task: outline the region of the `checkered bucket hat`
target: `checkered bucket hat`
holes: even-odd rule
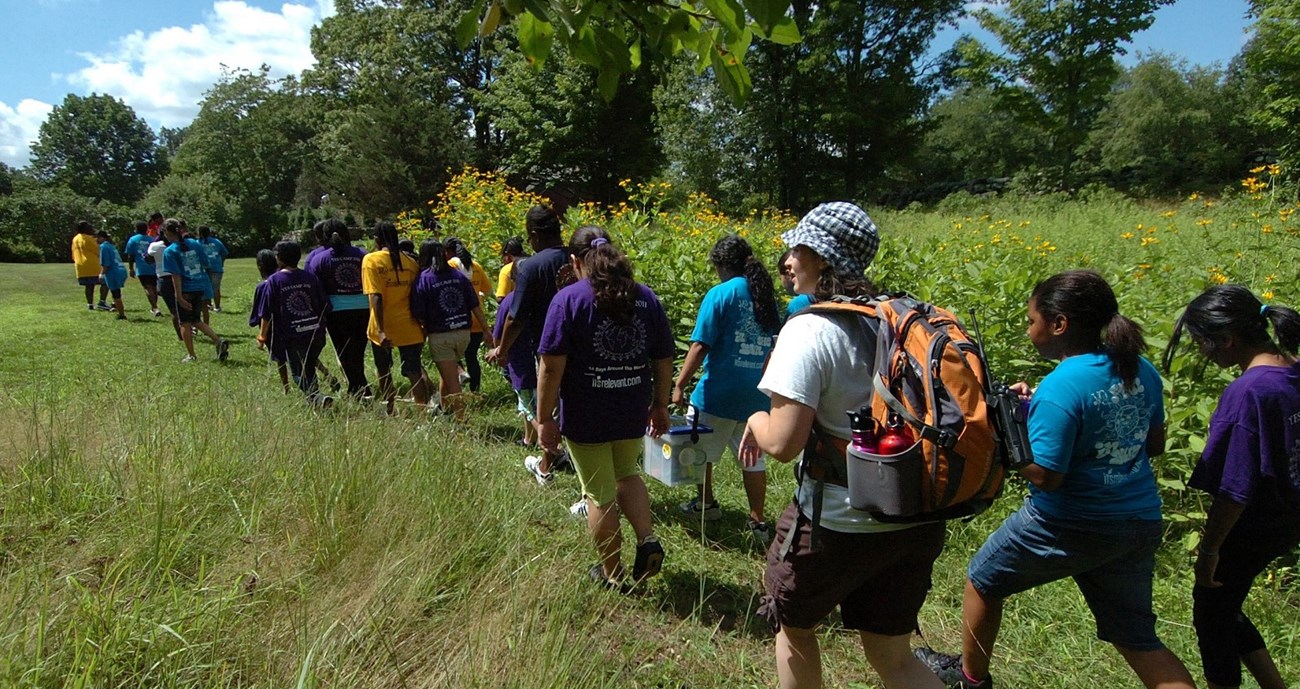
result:
[[[850,277],[862,275],[873,260],[879,245],[879,230],[866,212],[856,205],[848,202],[827,202],[819,205],[806,214],[795,227],[781,235],[787,247],[807,246],[828,262],[840,276]]]

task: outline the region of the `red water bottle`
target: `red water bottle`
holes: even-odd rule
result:
[[[877,445],[877,453],[881,455],[895,455],[903,452],[915,445],[915,439],[911,429],[907,427],[899,415],[891,413],[888,420],[884,433],[879,439]]]

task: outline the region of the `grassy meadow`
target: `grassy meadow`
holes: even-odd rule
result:
[[[465,425],[408,411],[393,417],[343,400],[328,412],[311,411],[297,394],[285,395],[245,321],[256,274],[251,259],[229,261],[224,314],[212,314],[213,327],[234,341],[230,362],[218,364],[210,346],[200,342],[198,364],[179,364],[183,351],[166,322],[150,317],[138,283],[125,288],[128,322],[85,309],[69,265],[0,266],[0,687],[774,687],[771,632],[756,617],[764,556],[744,535],[744,498],[734,463],[717,472],[725,520],[703,528],[676,509],[693,491],[649,483],[657,531],[667,550],[664,572],[627,596],[596,589],[585,575],[595,556],[583,523],[567,514],[579,492],[572,475],[542,489],[522,467],[512,393],[501,375],[486,368],[484,390]],[[1065,267],[1094,264],[1115,282],[1125,311],[1147,326],[1153,344],[1162,345],[1178,307],[1218,278],[1243,280],[1279,303],[1297,303],[1297,249],[1286,204],[1246,197],[1222,204],[1196,199],[1158,208],[1108,198],[1089,201],[957,199],[937,210],[878,214],[887,237],[875,276],[956,309],[977,308],[997,371],[1032,378],[1046,371],[1023,339],[1023,300],[1034,280]],[[1011,599],[993,669],[1001,687],[1138,686],[1114,649],[1095,640],[1090,615],[1072,582],[1059,582]],[[1204,505],[1184,484],[1216,395],[1230,375],[1202,370],[1191,353],[1178,359],[1168,382],[1172,449],[1158,469],[1170,519],[1155,586],[1160,634],[1199,675],[1190,618],[1191,556]],[[768,260],[775,256],[782,217],[733,220],[688,204],[680,217],[637,204],[599,216],[634,258],[640,277],[662,294],[684,339],[699,298],[712,282],[706,249],[724,228],[745,231]],[[920,624],[935,647],[956,650],[964,565],[988,533],[1017,505],[1024,488],[1013,482],[994,510],[968,524],[953,523]],[[1290,683],[1300,683],[1300,590],[1293,561],[1275,568],[1247,603]],[[855,642],[832,618],[822,637],[828,687],[879,687]],[[789,467],[772,463],[768,515],[782,509],[794,487]],[[501,240],[502,233],[469,236],[471,248]],[[495,255],[484,249],[480,257],[495,276]]]

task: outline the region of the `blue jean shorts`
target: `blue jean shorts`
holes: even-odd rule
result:
[[[1160,520],[1124,520],[1106,521],[1060,519],[1043,514],[1027,499],[1021,509],[1009,516],[986,541],[969,564],[968,577],[972,585],[986,597],[1000,599],[1066,577],[1073,577],[1094,616],[1098,639],[1136,651],[1150,651],[1164,648],[1155,631],[1156,617],[1152,608],[1152,583],[1156,552],[1163,531]]]

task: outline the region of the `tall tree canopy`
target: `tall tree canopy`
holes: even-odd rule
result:
[[[1283,159],[1292,173],[1300,167],[1300,143],[1296,138],[1296,132],[1300,130],[1300,4],[1290,0],[1252,0],[1252,11],[1257,18],[1254,39],[1244,52],[1249,69],[1262,85],[1262,100],[1256,112],[1257,122],[1278,135]]]
[[[1076,156],[1120,71],[1114,56],[1125,54],[1124,45],[1135,32],[1148,28],[1154,20],[1153,11],[1174,0],[1003,0],[996,9],[982,6],[973,13],[980,26],[995,36],[1004,52],[995,53],[970,36],[960,40],[955,48],[963,60],[957,75],[973,85],[993,87],[1003,106],[1017,114],[1027,124],[1039,128],[1048,136],[1053,163],[1059,167],[1065,182],[1069,183]]]
[[[46,121],[40,127],[38,139],[32,146],[32,158],[28,171],[39,180],[67,187],[79,195],[129,205],[140,199],[146,189],[166,173],[165,165],[160,162],[157,140],[148,124],[123,102],[111,96],[94,94],[84,97],[69,93],[60,105],[54,107]]]

